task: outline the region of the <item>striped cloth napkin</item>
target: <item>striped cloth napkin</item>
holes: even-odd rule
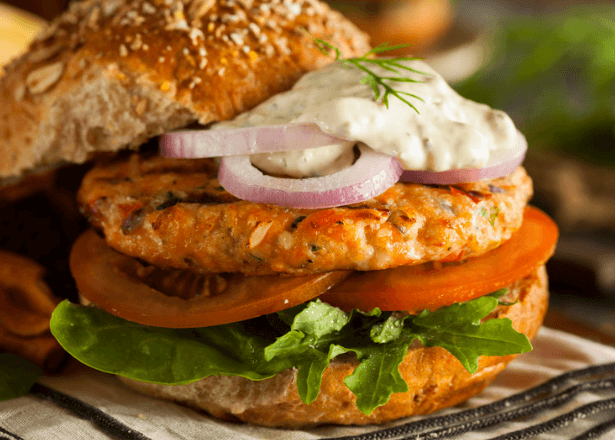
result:
[[[0,440],[46,440],[50,439],[85,440],[110,439],[151,440],[256,440],[317,440],[339,438],[347,440],[371,440],[398,439],[517,440],[525,439],[556,440],[615,439],[615,348],[603,345],[552,329],[542,328],[534,342],[534,351],[519,357],[482,393],[461,406],[428,416],[402,420],[384,426],[352,427],[323,427],[309,430],[291,431],[217,421],[202,413],[171,403],[142,396],[123,387],[115,377],[84,368],[73,374],[42,379],[33,388],[30,395],[6,402],[0,402]]]

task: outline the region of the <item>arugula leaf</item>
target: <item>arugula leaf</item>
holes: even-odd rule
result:
[[[10,353],[0,353],[0,401],[9,400],[26,395],[34,384],[43,373],[40,368],[28,361]]]
[[[410,343],[404,343],[398,344],[390,343],[386,345],[386,350],[355,350],[358,359],[362,361],[352,374],[344,379],[345,384],[357,397],[356,405],[364,414],[369,415],[374,409],[387,403],[390,397],[394,393],[404,392],[408,391],[408,386],[399,372],[399,366],[408,350]]]
[[[373,326],[370,332],[370,336],[373,341],[377,343],[386,343],[396,339],[400,336],[403,330],[403,321],[398,318],[394,316],[390,316],[387,320],[382,323]]]
[[[477,373],[479,356],[500,356],[527,352],[532,349],[531,344],[526,336],[513,330],[511,319],[488,320],[480,325],[466,324],[462,323],[454,327],[449,327],[446,332],[438,332],[421,334],[419,338],[424,345],[429,347],[438,346],[444,348],[456,357],[462,364],[466,370],[472,374]]]
[[[315,349],[311,352],[314,355],[298,365],[297,380],[297,388],[301,399],[304,403],[311,404],[318,396],[324,371],[334,357],[347,352],[348,350],[336,344],[331,344],[328,352],[325,356],[319,351]]]
[[[317,337],[321,337],[332,332],[341,330],[348,323],[348,316],[340,309],[321,302],[318,299],[309,303],[307,307],[295,316],[292,326],[292,330],[301,331],[313,335]]]
[[[432,312],[426,311],[412,320],[412,325],[417,326],[418,337],[425,346],[439,346],[446,349],[460,361],[466,370],[473,374],[478,370],[478,357],[482,355],[493,356],[526,352],[532,349],[529,339],[523,334],[516,332],[512,327],[511,319],[503,319],[489,320],[481,324],[481,320],[488,316],[499,304],[498,298],[502,295],[502,290],[493,294],[481,297],[468,302],[455,304]]]

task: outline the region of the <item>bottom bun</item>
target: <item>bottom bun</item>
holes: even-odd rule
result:
[[[409,392],[393,394],[387,404],[376,409],[368,416],[360,412],[355,405],[355,397],[342,380],[352,373],[358,363],[352,354],[343,355],[334,359],[324,373],[319,397],[309,406],[300,400],[295,384],[296,369],[287,370],[267,380],[255,381],[239,377],[221,376],[209,377],[187,385],[167,386],[120,378],[126,385],[140,392],[160,398],[173,400],[192,407],[204,410],[214,416],[228,420],[237,420],[272,427],[298,428],[323,424],[363,425],[381,423],[409,416],[428,413],[460,403],[483,390],[516,355],[485,357],[480,358],[478,371],[473,375],[469,374],[457,359],[440,347],[425,347],[415,341],[398,369],[409,386]],[[501,300],[509,302],[519,301],[515,305],[498,307],[489,318],[510,318],[516,330],[525,334],[531,339],[536,335],[546,312],[548,301],[546,268],[542,266],[533,273],[509,287],[509,293]]]

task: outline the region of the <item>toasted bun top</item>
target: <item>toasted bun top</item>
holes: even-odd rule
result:
[[[36,38],[26,54],[6,67],[5,75],[0,79],[0,150],[4,159],[0,164],[0,186],[13,182],[26,173],[37,172],[69,162],[84,163],[96,152],[135,148],[151,137],[196,121],[203,124],[232,117],[254,106],[274,94],[289,88],[304,72],[321,67],[331,61],[318,50],[311,37],[323,39],[338,47],[347,56],[361,55],[369,49],[367,37],[340,15],[318,0],[86,0],[75,3]]]

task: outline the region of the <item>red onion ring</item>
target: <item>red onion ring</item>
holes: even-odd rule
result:
[[[173,158],[200,158],[277,152],[319,147],[339,143],[340,139],[324,133],[316,123],[293,123],[291,124],[218,130],[210,130],[200,129],[179,131],[163,134],[160,139],[160,151],[163,156]]]
[[[372,198],[382,193],[397,182],[403,170],[398,161],[391,156],[376,152],[366,147],[360,147],[361,155],[353,165],[341,171],[327,176],[301,179],[279,178],[265,175],[251,164],[249,156],[229,156],[222,159],[218,177],[221,185],[230,193],[241,199],[259,203],[274,204],[294,208],[314,209],[336,207],[361,202]]]
[[[524,136],[518,131],[518,142],[515,148],[506,150],[492,151],[488,162],[485,167],[473,169],[456,169],[439,172],[435,172],[416,170],[404,170],[399,181],[425,184],[438,184],[447,185],[459,183],[474,182],[484,179],[488,179],[500,177],[507,175],[515,171],[522,163],[525,157],[527,150],[527,142]]]

